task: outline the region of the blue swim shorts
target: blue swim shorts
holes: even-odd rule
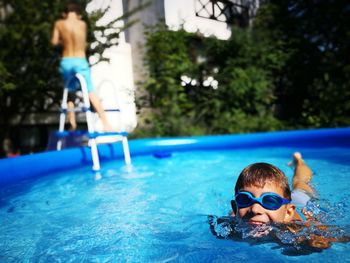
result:
[[[65,87],[69,87],[67,88],[71,91],[73,91],[80,87],[79,86],[77,80],[76,82],[75,73],[79,73],[85,78],[87,85],[88,92],[92,92],[94,90],[93,85],[91,80],[91,76],[90,67],[86,59],[87,58],[71,57],[65,57],[61,59],[59,70],[63,77]]]

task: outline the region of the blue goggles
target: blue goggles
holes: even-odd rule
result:
[[[292,201],[283,198],[280,196],[274,193],[270,193],[270,192],[262,194],[259,198],[255,198],[250,192],[240,191],[235,196],[235,201],[239,209],[240,208],[245,208],[257,203],[259,204],[266,209],[271,210],[275,210],[279,209],[282,205],[287,204],[288,204]]]

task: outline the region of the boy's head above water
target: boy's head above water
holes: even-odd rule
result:
[[[250,165],[243,169],[239,176],[236,183],[235,190],[235,194],[245,187],[250,186],[255,186],[263,188],[266,183],[273,183],[277,185],[283,192],[283,196],[281,196],[290,200],[291,198],[291,191],[289,185],[288,180],[284,173],[278,168],[270,164],[266,163],[255,163]]]
[[[240,218],[250,224],[257,225],[274,222],[281,223],[289,223],[295,219],[295,205],[290,204],[291,196],[291,191],[288,183],[288,179],[282,171],[273,165],[265,163],[254,163],[245,168],[240,174],[235,187],[235,198],[236,208],[233,212]]]

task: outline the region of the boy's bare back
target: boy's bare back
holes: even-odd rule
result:
[[[86,23],[77,17],[70,15],[73,13],[69,13],[67,18],[59,20],[56,22],[54,27],[53,42],[55,41],[57,42],[52,44],[62,44],[63,49],[62,53],[62,57],[85,57],[86,40],[86,36],[87,28]]]

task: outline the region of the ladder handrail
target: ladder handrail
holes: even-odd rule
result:
[[[95,138],[90,138],[89,141],[93,163],[93,170],[95,171],[99,171],[100,169],[100,164],[97,146]],[[75,75],[78,80],[79,80],[81,89],[82,89],[83,95],[83,99],[84,107],[88,109],[90,109],[90,102],[89,97],[86,80],[85,79],[79,72]],[[85,112],[88,130],[89,133],[94,133],[94,129],[92,123],[92,112],[89,110]]]
[[[101,133],[94,130],[92,114],[91,110],[89,97],[86,80],[79,72],[75,76],[79,82],[82,91],[83,97],[83,107],[79,107],[72,109],[68,109],[67,101],[68,97],[68,89],[66,86],[64,89],[61,107],[59,130],[56,134],[59,138],[57,144],[57,150],[61,150],[62,146],[62,138],[69,136],[71,132],[64,131],[64,126],[67,112],[76,112],[80,111],[85,112],[87,124],[88,131],[82,134],[89,136],[89,142],[93,164],[93,171],[100,171],[100,164],[98,151],[96,139],[101,136],[121,136],[121,139],[123,147],[124,158],[127,165],[131,165],[131,160],[127,137],[128,133],[123,131],[121,132],[105,132]],[[108,109],[104,111],[113,111],[120,112],[120,108],[116,109]]]

